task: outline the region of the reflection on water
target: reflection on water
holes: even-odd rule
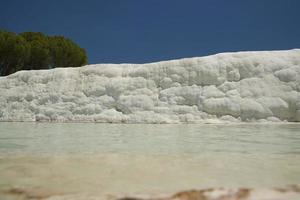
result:
[[[300,183],[300,124],[258,124],[212,125],[187,124],[179,125],[106,124],[76,123],[59,124],[41,123],[0,123],[0,189],[18,186],[28,188],[32,190],[41,190],[54,193],[76,193],[84,192],[100,194],[131,193],[145,193],[168,192],[185,189],[215,186],[230,186],[269,187]]]

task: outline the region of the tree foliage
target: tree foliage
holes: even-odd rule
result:
[[[72,66],[75,64],[74,63],[79,66],[81,66],[87,63],[87,59],[85,50],[79,47],[69,39],[65,39],[64,37],[60,36],[49,37],[49,45],[50,53],[52,56],[51,65],[56,66],[65,67]]]
[[[21,33],[20,36],[24,38],[27,42],[30,48],[30,57],[27,62],[24,63],[24,69],[48,69],[49,67],[49,63],[51,55],[50,54],[49,45],[49,41],[47,37],[41,33],[37,32],[24,32],[26,33]]]
[[[0,30],[0,76],[8,75],[17,71],[22,70],[28,70],[47,69],[59,67],[76,67],[81,66],[87,64],[87,58],[85,50],[81,48],[71,40],[66,38],[62,36],[47,36],[42,33],[38,32],[26,32],[19,34],[14,33]]]
[[[15,72],[22,69],[24,63],[28,61],[30,53],[30,49],[28,44],[24,38],[20,36],[10,32],[4,31],[0,31],[0,74],[3,75],[7,75]]]

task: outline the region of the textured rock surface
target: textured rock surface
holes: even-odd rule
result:
[[[168,197],[165,195],[140,195],[133,197],[125,197],[119,198],[114,195],[107,195],[103,196],[99,195],[79,194],[63,195],[65,194],[51,195],[51,192],[41,191],[29,191],[19,188],[13,188],[6,190],[0,191],[0,198],[11,200],[78,200],[299,200],[300,196],[300,190],[299,186],[295,185],[290,186],[281,188],[263,189],[241,188],[236,188],[232,189],[226,188],[212,188],[197,190],[191,190],[179,192],[175,194]]]
[[[225,53],[205,57],[191,58],[145,64],[104,64],[90,65],[79,68],[59,68],[50,70],[30,71],[21,71],[6,77],[0,77],[0,121],[80,121],[126,123],[180,123],[189,122],[194,123],[228,121],[234,122],[243,121],[300,121],[300,49],[285,51],[273,51],[251,52]]]
[[[213,188],[198,190],[193,190],[180,192],[175,194],[170,197],[154,198],[136,198],[128,197],[117,199],[120,200],[298,200],[300,197],[300,189],[297,185],[293,185],[285,188],[261,189],[239,188],[233,189],[217,188]]]

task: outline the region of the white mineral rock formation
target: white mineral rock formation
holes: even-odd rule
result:
[[[58,68],[49,70],[29,71],[21,71],[6,77],[0,77],[0,121],[58,121],[62,122],[75,121],[124,123],[183,123],[187,122],[194,123],[228,121],[232,122],[247,121],[300,121],[300,49],[284,51],[274,51],[223,53],[210,56],[175,60],[144,64],[104,64],[90,65],[78,68]]]

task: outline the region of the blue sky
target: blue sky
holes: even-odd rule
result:
[[[272,50],[300,48],[300,0],[186,0],[87,0],[83,1],[69,0],[0,0],[0,28],[14,32],[37,31],[52,35],[65,35],[87,50],[90,63],[141,63],[178,58],[200,56],[229,51],[260,50]]]

